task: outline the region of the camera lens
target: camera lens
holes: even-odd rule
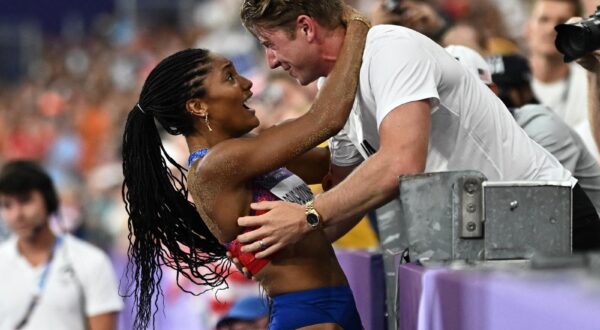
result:
[[[557,34],[555,42],[556,48],[564,55],[564,61],[569,62],[579,58],[599,48],[600,48],[600,5],[597,11],[589,18],[576,23],[560,24],[555,27]]]
[[[587,34],[584,27],[573,25],[565,25],[558,25],[555,30],[559,33],[556,36],[556,48],[565,55],[565,61],[571,61],[582,56],[582,55],[586,53],[587,44],[586,40]]]

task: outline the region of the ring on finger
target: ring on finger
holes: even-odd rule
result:
[[[265,248],[265,246],[262,240],[259,240],[258,243],[260,247],[261,250]]]

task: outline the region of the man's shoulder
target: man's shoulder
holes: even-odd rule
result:
[[[558,116],[551,109],[544,105],[538,104],[528,104],[514,110],[514,116],[516,121],[520,124],[530,123],[534,122],[536,123],[543,122],[544,124],[551,123],[555,123],[561,126],[562,122]]]
[[[100,259],[104,259],[108,258],[107,254],[101,249],[92,244],[74,236],[70,235],[65,235],[64,239],[70,254],[72,254],[78,257],[85,258],[90,261]]]
[[[403,36],[415,35],[419,33],[418,32],[408,28],[402,26],[385,24],[379,24],[381,25],[376,25],[371,28],[368,33],[368,38],[377,36],[386,35],[391,35],[400,37]]]
[[[527,104],[523,106],[514,110],[515,114],[524,115],[533,115],[535,114],[545,116],[551,116],[552,112],[551,111],[547,106],[540,104]]]
[[[391,25],[377,25],[369,30],[366,41],[363,62],[372,63],[371,58],[383,55],[387,58],[391,56],[400,63],[404,60],[408,60],[425,56],[430,53],[433,47],[437,47],[442,48],[425,36],[416,31],[401,26]]]
[[[533,105],[527,105],[515,110],[514,114],[516,122],[524,129],[529,136],[537,142],[540,143],[539,139],[545,137],[547,138],[552,137],[558,141],[565,141],[571,139],[571,130],[565,122],[549,108],[542,105],[537,104]]]
[[[377,25],[371,28],[368,33],[366,43],[366,48],[368,48],[383,42],[388,42],[391,40],[406,40],[410,39],[411,35],[417,34],[417,32],[401,26],[391,25]]]

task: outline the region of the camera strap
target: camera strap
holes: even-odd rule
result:
[[[61,244],[64,236],[58,236],[55,240],[47,262],[42,271],[42,273],[35,288],[34,293],[25,314],[15,327],[15,330],[21,329],[26,325],[38,304],[39,300],[44,289],[46,285],[49,272],[55,254],[58,248]]]

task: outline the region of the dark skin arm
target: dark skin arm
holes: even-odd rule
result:
[[[304,154],[343,128],[352,107],[358,83],[358,77],[366,35],[369,29],[362,21],[349,20],[347,31],[341,50],[340,55],[319,95],[307,113],[296,119],[270,128],[253,137],[236,138],[225,140],[212,147],[211,151],[199,164],[196,170],[204,188],[201,201],[211,197],[214,201],[203,205],[210,219],[214,219],[219,232],[214,233],[221,242],[233,240],[240,231],[236,221],[238,216],[245,215],[249,212],[250,197],[248,183],[255,177],[286,165],[292,160],[296,160],[292,167],[308,178],[320,176],[319,172],[306,171],[306,166],[299,165],[304,160],[317,157],[320,152]],[[301,26],[297,33],[304,33],[311,30],[315,26]],[[214,189],[209,192],[206,186]]]
[[[330,155],[328,147],[316,147],[290,161],[284,166],[299,177],[308,184],[320,184],[328,173],[330,162]],[[294,119],[290,119],[283,122],[286,123]]]
[[[300,177],[308,184],[317,184],[322,183],[323,179],[328,173],[328,169],[330,165],[330,155],[328,147],[316,147],[293,160],[289,162],[286,166],[289,170]]]

